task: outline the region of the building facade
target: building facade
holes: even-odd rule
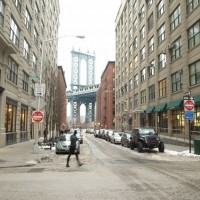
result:
[[[63,70],[62,66],[58,66],[57,79],[56,96],[56,105],[55,103],[56,109],[56,115],[57,131],[62,132],[67,131],[69,128],[67,122],[67,101],[66,96],[67,96],[66,92],[67,86],[65,78],[65,74]]]
[[[194,113],[194,119],[191,124],[191,128],[194,134],[200,133],[200,59],[199,55],[200,49],[200,2],[196,0],[122,0],[115,22],[116,40],[116,61],[115,65],[116,73],[116,83],[115,87],[116,93],[116,128],[119,129],[123,128],[128,129],[138,126],[143,126],[154,127],[158,132],[162,132],[170,135],[177,134],[181,137],[188,134],[188,124],[184,112],[183,98],[189,91],[194,100],[195,104]]]
[[[54,88],[52,81],[55,81],[55,72],[57,68],[57,41],[45,42],[46,40],[57,37],[59,22],[59,1],[31,0],[0,0],[0,83],[0,147],[3,146],[28,140],[35,137],[36,124],[32,123],[31,116],[32,111],[37,110],[38,106],[45,113],[44,122],[39,124],[40,134],[44,128],[52,129],[50,128],[54,126],[50,121],[51,117],[51,113],[45,111],[49,111],[54,97],[54,91],[48,88]],[[38,98],[35,94],[35,88],[40,79],[42,84],[45,84],[45,90],[43,95],[42,95],[40,104],[38,104]]]
[[[115,125],[115,62],[113,61],[109,61],[105,69],[102,74],[101,79],[100,87],[97,93],[96,97],[97,101],[96,108],[96,117],[97,115],[96,123],[96,127],[94,127],[98,129],[102,128],[109,129],[113,129]]]

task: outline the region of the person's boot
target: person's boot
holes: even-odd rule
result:
[[[70,167],[68,163],[67,162],[66,167]]]
[[[80,161],[78,163],[79,167],[83,165]]]

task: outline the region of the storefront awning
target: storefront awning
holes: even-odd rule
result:
[[[197,96],[194,96],[195,105],[200,105],[200,95],[195,95]]]
[[[169,102],[168,104],[167,102],[167,109],[173,109],[182,108],[183,106],[183,100],[181,99],[178,100]]]
[[[153,113],[155,108],[155,106],[150,106],[146,109],[146,113]]]
[[[155,110],[153,111],[158,112],[165,111],[167,106],[167,103],[163,103],[161,104],[157,104],[159,105],[155,106]]]

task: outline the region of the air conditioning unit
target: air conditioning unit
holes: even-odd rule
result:
[[[168,49],[170,50],[172,49],[177,45],[175,43],[172,43],[168,45]]]

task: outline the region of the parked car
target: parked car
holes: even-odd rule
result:
[[[100,129],[100,131],[98,135],[99,138],[102,138],[103,133],[104,135],[104,130],[106,129]]]
[[[144,148],[152,149],[154,148],[158,148],[159,152],[164,152],[164,142],[160,140],[160,139],[154,129],[150,128],[134,128],[133,131],[133,137],[131,137],[131,149],[137,148],[138,150],[138,152],[142,152]]]
[[[122,134],[121,141],[121,145],[126,147],[130,147],[131,136],[132,137],[133,137],[132,133],[126,132]]]
[[[109,142],[110,142],[110,138],[114,131],[112,130],[107,130],[105,136],[105,140]]]
[[[98,129],[97,128],[94,132],[94,136],[97,137],[98,137],[100,130]]]
[[[113,134],[112,134],[110,139],[111,141],[111,143],[118,144],[122,143],[121,142],[121,137],[123,133],[124,132],[113,132]]]
[[[71,144],[70,138],[73,133],[66,133],[68,134],[64,134],[60,135],[56,144],[56,148],[55,150],[56,154],[61,153],[69,153],[69,151]],[[76,148],[79,154],[80,152],[80,141],[78,140],[76,144]]]
[[[83,145],[83,136],[81,132],[77,132],[77,137],[79,140],[81,145],[82,143]]]
[[[95,130],[91,128],[87,128],[86,131],[86,133],[94,134]]]

